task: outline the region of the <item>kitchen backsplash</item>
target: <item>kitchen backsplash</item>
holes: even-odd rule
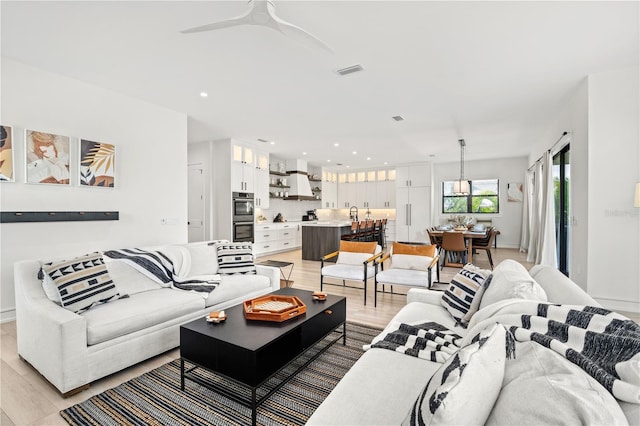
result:
[[[321,206],[321,201],[297,201],[293,200],[271,199],[269,209],[264,209],[256,208],[256,217],[261,214],[265,216],[269,222],[272,222],[275,216],[279,213],[281,213],[286,221],[302,221],[302,216],[307,214],[307,210],[319,209]]]

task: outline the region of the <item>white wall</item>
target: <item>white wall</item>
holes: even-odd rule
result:
[[[548,149],[554,148],[554,154],[570,142],[570,191],[569,256],[569,274],[572,280],[579,285],[586,291],[590,264],[587,260],[587,255],[589,243],[588,232],[589,215],[588,204],[589,183],[588,179],[589,173],[588,160],[589,156],[588,111],[588,87],[586,77],[568,96],[564,107],[557,112],[555,120],[544,133],[538,144],[532,151],[529,161],[530,166]],[[553,147],[554,143],[560,138],[565,131],[570,132],[570,136]]]
[[[14,130],[16,183],[0,183],[2,211],[88,211],[111,210],[120,212],[120,221],[39,223],[10,223],[1,225],[0,258],[1,265],[0,306],[3,320],[13,319],[14,313],[13,262],[22,259],[38,259],[43,260],[80,255],[96,250],[167,243],[182,243],[187,241],[187,116],[72,79],[49,73],[2,57],[1,79],[2,107],[0,122],[4,125],[12,125]],[[24,184],[24,128],[71,136],[71,163],[77,161],[78,137],[116,144],[116,188],[79,188],[77,176],[73,174],[70,186]],[[161,218],[175,219],[176,225],[161,225]]]
[[[635,183],[640,181],[640,135],[639,122],[640,112],[639,67],[628,68],[591,75],[588,79],[589,98],[588,103],[589,124],[588,199],[589,220],[588,225],[588,257],[589,271],[587,288],[589,293],[608,308],[640,312],[640,209],[632,207]]]
[[[492,224],[501,232],[497,239],[499,247],[518,248],[520,240],[523,202],[507,202],[507,183],[523,183],[527,165],[527,157],[517,157],[492,160],[470,161],[465,161],[465,178],[470,180],[499,179],[500,191],[499,201],[500,207],[500,214],[466,214],[480,220],[492,219]],[[446,224],[450,214],[442,214],[442,182],[459,179],[460,173],[460,162],[454,163],[434,163],[433,168],[434,175],[432,188],[434,212],[434,224]]]

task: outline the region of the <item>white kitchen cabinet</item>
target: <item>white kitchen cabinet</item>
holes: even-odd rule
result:
[[[376,208],[387,209],[396,207],[396,189],[394,181],[383,181],[379,182],[375,182],[375,186],[374,190],[376,194]]]
[[[422,187],[410,187],[396,188],[396,207],[395,240],[405,242],[424,242],[429,241],[427,229],[430,225],[431,220],[430,215],[430,187],[424,186]]]
[[[338,208],[342,209],[357,206],[357,183],[355,182],[352,183],[348,182],[347,183],[339,184],[338,187]]]
[[[338,208],[337,186],[337,182],[332,182],[322,181],[322,208]]]
[[[255,173],[254,196],[255,208],[268,209],[270,201],[269,194],[269,184],[270,178],[268,169],[264,169],[256,168]]]
[[[431,166],[428,162],[424,164],[407,166],[400,166],[396,168],[396,185],[398,188],[403,187],[418,187],[431,186]]]
[[[271,253],[291,250],[301,246],[301,237],[297,236],[301,233],[300,228],[300,224],[296,222],[286,222],[282,223],[256,224],[255,229],[254,255],[259,256]]]
[[[242,144],[237,142],[233,142],[232,145],[231,183],[233,192],[244,192],[255,193],[255,169],[254,165],[255,161],[255,149],[248,145]]]

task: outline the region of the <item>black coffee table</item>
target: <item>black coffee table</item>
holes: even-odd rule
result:
[[[242,304],[226,309],[227,320],[219,324],[209,323],[203,318],[185,324],[180,327],[181,389],[185,391],[185,379],[191,380],[216,391],[252,409],[252,423],[256,425],[256,412],[259,405],[330,346],[342,338],[342,344],[346,345],[346,298],[330,295],[323,302],[313,300],[311,291],[285,288],[270,294],[298,296],[308,308],[304,314],[280,323],[245,319]],[[207,380],[196,374],[196,368],[203,368],[241,386],[227,386],[213,380]],[[297,368],[273,386],[273,378],[295,364]],[[250,394],[236,391],[239,387],[246,389]],[[185,361],[194,365],[185,371]],[[258,389],[264,386],[270,387],[259,394]],[[298,358],[305,361],[298,366],[295,362]],[[310,357],[299,356],[311,353]],[[337,331],[342,325],[342,332]]]

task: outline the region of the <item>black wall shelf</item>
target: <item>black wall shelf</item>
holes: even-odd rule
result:
[[[16,211],[10,212],[0,212],[0,223],[36,222],[55,222],[78,221],[92,221],[119,220],[119,211],[64,211],[38,212]]]

